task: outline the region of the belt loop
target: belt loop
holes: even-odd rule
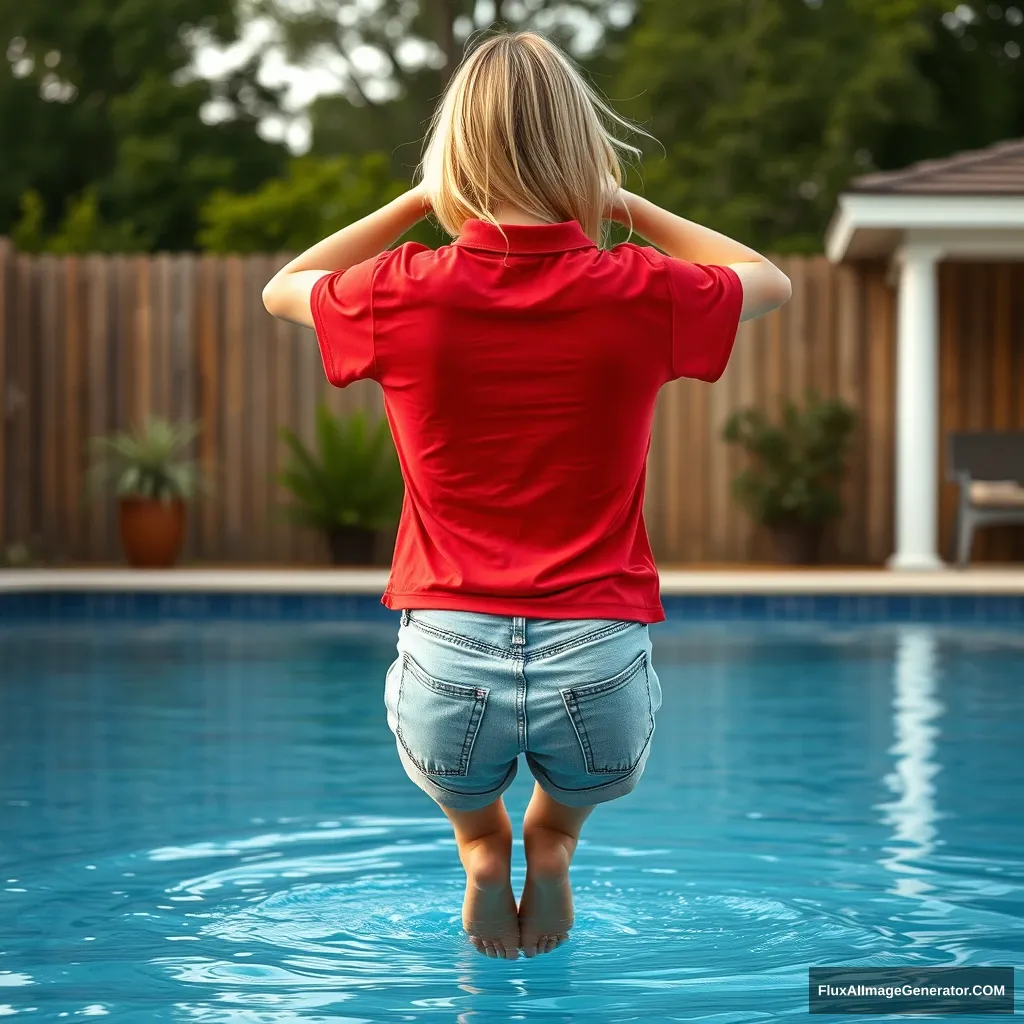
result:
[[[407,609],[403,609],[401,613],[401,625],[406,627],[409,623],[409,612]]]
[[[511,641],[513,645],[520,646],[525,645],[526,639],[525,635],[526,625],[525,617],[519,616],[514,616],[512,620],[512,632]]]

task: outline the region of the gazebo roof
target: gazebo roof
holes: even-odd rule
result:
[[[932,245],[941,250],[946,258],[1024,259],[1024,139],[1017,139],[935,160],[922,161],[900,170],[873,173],[854,179],[838,198],[837,207],[826,234],[825,247],[830,260],[887,258],[907,244]]]
[[[950,157],[919,162],[899,170],[873,173],[854,179],[848,187],[848,191],[861,193],[921,195],[1024,195],[1024,138],[999,143],[983,149],[964,152]]]

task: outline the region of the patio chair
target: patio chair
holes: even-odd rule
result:
[[[969,563],[975,527],[1009,523],[1024,525],[1024,433],[958,433],[950,436],[950,478],[959,482],[960,492],[954,541],[956,566],[962,567]]]

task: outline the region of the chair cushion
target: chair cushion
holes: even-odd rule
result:
[[[1024,510],[1024,487],[1014,481],[971,481],[969,494],[972,505],[990,507],[1019,507]]]

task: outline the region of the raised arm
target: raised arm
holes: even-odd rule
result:
[[[422,189],[416,186],[376,211],[342,229],[308,249],[277,272],[263,290],[262,296],[266,310],[276,317],[309,327],[313,326],[309,299],[315,282],[326,274],[354,266],[381,253],[413,226],[428,212],[429,207]]]
[[[740,320],[749,320],[774,310],[789,300],[792,292],[790,280],[780,269],[754,250],[718,232],[685,219],[663,209],[643,198],[625,190],[620,190],[620,200],[614,211],[615,220],[631,225],[635,231],[674,258],[693,263],[729,266],[739,276],[743,290],[743,301]]]

